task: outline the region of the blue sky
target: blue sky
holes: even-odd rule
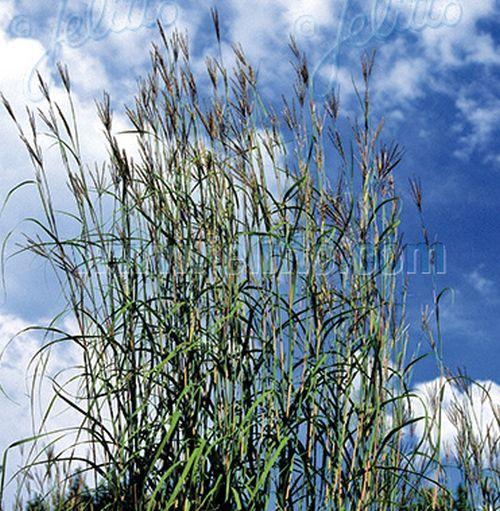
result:
[[[168,31],[176,28],[189,31],[195,69],[202,71],[205,57],[217,51],[210,23],[210,7],[217,6],[222,20],[223,54],[229,59],[231,42],[240,42],[258,71],[262,89],[269,101],[278,101],[292,77],[287,37],[292,33],[308,55],[314,79],[314,91],[319,97],[333,87],[339,90],[344,112],[353,115],[355,103],[350,77],[358,75],[360,54],[375,48],[378,54],[373,86],[376,112],[386,118],[385,138],[399,141],[407,149],[398,180],[404,202],[404,228],[407,243],[420,243],[418,215],[410,199],[409,177],[419,177],[424,189],[425,220],[432,237],[446,247],[446,273],[435,277],[436,289],[451,288],[443,301],[444,362],[452,369],[466,368],[471,377],[499,383],[500,311],[500,197],[500,2],[496,0],[297,0],[152,1],[144,0],[56,0],[50,3],[40,0],[0,0],[0,88],[19,111],[26,102],[35,107],[39,99],[33,86],[33,70],[38,69],[47,77],[55,76],[55,62],[62,59],[68,65],[75,88],[80,121],[86,128],[84,148],[93,160],[103,156],[93,100],[106,88],[118,106],[132,98],[136,79],[147,70],[149,43],[157,38],[154,20],[160,17]],[[57,290],[51,282],[50,270],[28,256],[13,261],[7,268],[6,293],[0,301],[0,343],[19,326],[49,318],[58,308]],[[4,111],[0,111],[0,198],[16,183],[30,176],[30,165]],[[410,280],[410,317],[417,325],[421,305],[432,301],[432,282],[428,275],[411,275]],[[4,235],[23,218],[37,211],[28,194],[20,193],[0,218],[0,235]],[[417,381],[433,380],[435,368],[431,362],[424,362],[416,372]],[[13,393],[21,393],[22,377],[8,384]],[[56,190],[65,189],[55,167],[53,174]],[[411,330],[415,342],[420,338],[418,325]],[[6,369],[17,375],[14,358]],[[53,83],[54,94],[62,94],[59,84]]]

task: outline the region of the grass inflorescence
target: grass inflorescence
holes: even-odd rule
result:
[[[192,71],[187,38],[177,32],[168,38],[160,28],[162,44],[151,51],[151,68],[127,113],[137,152],[133,158],[121,147],[115,133],[110,98],[106,94],[97,106],[110,158],[102,165],[89,169],[81,152],[70,79],[64,67],[59,67],[68,105],[55,104],[42,77],[39,82],[47,104],[38,117],[29,113],[30,131],[25,132],[6,99],[4,103],[17,125],[35,168],[35,182],[43,212],[37,237],[27,239],[24,248],[51,262],[79,331],[67,333],[52,326],[48,350],[68,342],[80,352],[81,362],[66,379],[63,374],[53,379],[54,400],[70,408],[81,420],[61,433],[46,431],[45,417],[25,468],[18,473],[21,486],[39,494],[28,509],[209,510],[378,510],[451,509],[454,500],[443,485],[439,442],[431,441],[432,424],[439,421],[439,413],[414,414],[411,374],[415,360],[408,350],[408,328],[405,316],[406,287],[396,269],[403,247],[399,229],[401,208],[394,178],[403,154],[398,146],[383,143],[383,122],[374,122],[369,109],[373,56],[364,57],[358,94],[360,115],[347,140],[340,126],[341,106],[335,94],[318,101],[312,97],[307,60],[293,40],[291,46],[296,72],[293,97],[287,97],[279,113],[267,106],[258,91],[257,74],[238,45],[234,47],[234,69],[230,73],[220,58],[207,59],[208,93]],[[55,142],[68,182],[73,233],[60,227],[62,213],[54,209],[43,153],[38,142],[39,123]],[[459,497],[471,500],[483,488],[493,496],[499,473],[480,474],[465,453],[461,453],[470,476],[478,481]],[[427,424],[421,437],[411,434],[417,421]],[[220,42],[219,18],[214,11],[215,35]]]

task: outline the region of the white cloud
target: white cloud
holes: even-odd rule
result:
[[[478,320],[477,313],[469,299],[470,293],[465,293],[462,289],[453,288],[451,292],[446,294],[441,301],[440,310],[440,321],[442,331],[446,338],[451,339],[456,336],[466,340],[469,349],[473,342],[476,347],[481,346],[485,347],[483,343],[487,343],[490,338],[487,327],[482,321]]]
[[[6,96],[12,96],[21,97],[22,93],[27,94],[28,80],[32,73],[36,63],[40,61],[45,53],[45,49],[41,43],[33,39],[23,38],[17,38],[13,39],[7,36],[5,30],[0,30],[0,51],[2,66],[2,72],[0,76],[0,89]],[[48,69],[42,65],[39,71],[48,75]]]
[[[36,427],[53,396],[52,388],[48,378],[78,363],[80,359],[79,353],[74,345],[59,345],[46,352],[47,363],[43,373],[47,376],[34,388],[32,387],[34,374],[39,374],[40,366],[36,363],[42,359],[35,357],[39,351],[43,341],[41,333],[29,330],[30,324],[20,317],[0,312],[0,408],[2,412],[2,419],[0,423],[0,454],[3,455],[4,451],[10,444],[32,436],[34,432],[38,431]],[[75,423],[76,416],[59,403],[54,409],[46,426],[46,430],[61,429]],[[24,456],[18,447],[8,451],[7,473],[9,478],[21,465],[32,444],[26,443],[23,450]],[[6,495],[7,501],[12,500],[15,490],[15,482],[7,487]],[[72,326],[69,320],[61,325],[71,331]],[[67,440],[65,446],[72,445]],[[31,397],[37,397],[34,402]]]
[[[480,20],[493,15],[499,10],[495,0],[477,0],[473,2],[466,0],[456,0],[454,3],[460,6],[461,15],[455,27],[426,28],[423,32],[422,37],[428,56],[443,65],[459,65],[465,62],[489,63],[489,55],[494,51],[492,39],[482,37],[477,25]],[[440,0],[440,5],[452,4],[447,0]]]
[[[382,71],[378,74],[378,79],[376,83],[376,90],[385,98],[390,100],[392,104],[400,104],[418,97],[422,95],[422,91],[420,87],[422,81],[424,80],[428,70],[428,65],[426,61],[420,57],[410,58],[403,56],[399,56],[390,63],[382,64],[381,67]]]
[[[405,0],[391,5],[400,9],[408,24],[418,37],[417,28],[420,33],[419,39],[428,59],[441,66],[454,66],[472,62],[481,64],[498,63],[499,58],[492,38],[486,34],[482,33],[478,27],[478,21],[493,16],[499,11],[498,3],[493,0]]]
[[[338,10],[334,2],[327,0],[279,0],[275,3],[280,6],[288,26],[291,28],[301,21],[305,21],[306,18],[317,27],[322,27],[330,25],[334,22],[334,13]]]
[[[34,73],[37,69],[49,85],[52,99],[60,105],[63,112],[69,115],[69,105],[67,95],[61,84],[52,82],[51,77],[54,70],[49,68],[45,55],[47,50],[39,40],[25,38],[10,38],[0,26],[0,55],[2,55],[2,72],[0,76],[0,90],[11,104],[23,128],[29,132],[25,107],[46,110],[46,105],[38,90],[38,81]],[[113,87],[100,57],[87,54],[84,48],[64,47],[63,56],[67,58],[71,83],[75,85],[72,96],[74,102],[82,155],[85,163],[92,165],[95,161],[99,162],[106,158],[107,152],[105,141],[94,100],[100,96],[101,89]],[[13,151],[5,151],[0,154],[0,166],[2,170],[2,185],[0,191],[0,197],[22,180],[32,177],[31,165],[14,125],[2,105],[0,109],[0,135],[3,147],[13,148]],[[54,199],[69,197],[65,190],[66,174],[60,160],[58,149],[53,147],[53,140],[40,135],[40,144],[44,150],[48,175],[55,190]],[[130,126],[122,112],[116,112],[114,116],[115,133],[129,128]],[[123,135],[118,138],[122,146],[137,154],[137,147],[130,136]],[[39,124],[40,131],[44,131],[41,121]],[[28,208],[23,216],[30,212]]]
[[[347,68],[330,64],[324,64],[318,71],[321,78],[329,82],[335,90],[339,90],[341,101],[343,97],[354,94],[353,79],[356,83],[357,76],[352,74]]]
[[[102,61],[88,53],[87,48],[76,48],[64,46],[61,53],[61,61],[67,63],[69,73],[71,77],[71,81],[75,84],[79,92],[90,98],[98,96],[104,90],[109,88],[110,81],[109,76]]]
[[[469,47],[469,53],[467,56],[467,62],[484,64],[487,65],[500,65],[500,48],[495,43],[491,34],[485,33],[476,33],[473,42]]]
[[[386,82],[388,85],[388,93],[393,94],[402,99],[409,98],[413,98],[419,95],[418,89],[415,87],[415,83],[422,77],[426,70],[426,64],[424,60],[420,58],[416,58],[414,59],[402,59],[394,63],[389,75],[386,76]]]
[[[0,27],[7,27],[11,21],[13,17],[15,10],[14,0],[1,0],[0,21]]]
[[[470,285],[479,293],[484,296],[492,295],[496,289],[495,282],[492,280],[484,276],[481,272],[481,268],[477,268],[467,275],[467,279]]]
[[[491,140],[492,136],[498,128],[498,120],[500,117],[500,99],[493,97],[482,97],[472,91],[468,93],[463,89],[459,94],[455,104],[461,118],[465,120],[466,124],[461,126],[457,126],[457,131],[463,132],[458,141],[458,147],[455,151],[455,156],[464,159],[468,159],[475,150],[481,148]]]
[[[498,463],[499,450],[498,441],[500,437],[500,385],[490,381],[478,381],[469,385],[461,385],[454,381],[437,378],[437,379],[417,385],[414,391],[418,398],[414,398],[411,405],[413,416],[427,418],[416,423],[415,432],[421,438],[427,438],[427,433],[435,444],[440,434],[441,442],[441,454],[456,457],[463,455],[463,450],[475,448],[480,458],[476,461],[487,466],[493,462]]]
[[[18,114],[22,125],[26,128],[26,117],[23,112],[26,105],[35,110],[44,104],[34,100],[29,91],[29,79],[36,68],[46,80],[50,80],[50,70],[44,62],[35,67],[40,61],[45,53],[45,49],[39,41],[33,39],[11,38],[0,30],[0,55],[5,56],[2,60],[2,72],[0,76],[0,89],[11,104],[14,110]],[[95,108],[92,101],[83,101],[75,94],[76,109],[82,123],[85,127],[82,140],[83,147],[96,157],[105,153],[98,151],[100,129]],[[0,133],[6,147],[18,147],[20,150],[1,154],[3,167],[17,171],[19,160],[26,161],[25,156],[19,157],[22,147],[12,121],[2,106],[0,114]],[[52,84],[51,89],[51,95],[55,101],[59,102],[63,105],[67,104],[66,92],[59,86]],[[87,61],[83,66],[90,65]]]
[[[316,61],[321,59],[332,43],[328,37],[338,24],[338,4],[327,0],[258,0],[254,2],[242,2],[238,0],[230,0],[227,4],[232,14],[229,29],[229,37],[233,42],[240,43],[253,65],[265,64],[260,67],[260,76],[265,80],[272,80],[276,86],[280,78],[290,74],[290,53],[288,49],[288,44],[292,35],[298,40],[300,45],[307,53],[313,68]]]
[[[500,4],[492,0],[480,0],[472,2],[465,0],[405,0],[398,2],[390,2],[386,19],[395,23],[395,30],[388,37],[378,33],[370,14],[366,11],[367,27],[371,27],[378,40],[370,39],[371,46],[379,48],[376,70],[375,90],[382,93],[386,110],[393,106],[398,108],[422,96],[426,88],[457,98],[456,89],[449,86],[453,81],[452,72],[471,64],[485,65],[490,69],[500,64],[500,52],[491,33],[482,28],[480,22],[500,14]],[[498,118],[499,106],[494,98],[481,98],[470,92],[466,95],[461,92],[456,105],[467,124],[468,134],[458,140],[456,156],[469,157],[472,150],[489,136]],[[375,5],[368,1],[368,7]]]
[[[262,59],[266,59],[281,50],[284,42],[282,33],[283,29],[281,16],[277,4],[268,0],[262,0],[254,3],[234,1],[229,3],[232,9],[233,13],[229,30],[229,36],[232,41],[236,43],[241,44],[252,63],[256,66]]]
[[[155,21],[160,20],[166,33],[174,29],[188,33],[191,39],[195,39],[202,17],[203,10],[199,9],[188,9],[175,2],[126,2],[127,10],[106,0],[102,0],[92,3],[83,18],[89,24],[91,19],[95,20],[93,29],[89,29],[87,34],[76,47],[71,48],[67,41],[62,40],[65,54],[70,61],[76,60],[79,55],[101,66],[122,66],[120,79],[128,80],[132,76],[132,85],[135,81],[135,77],[142,72],[142,67],[149,62],[150,51],[152,42],[159,40],[159,33]],[[117,86],[107,79],[106,86],[113,89]],[[92,73],[88,80],[92,80],[95,73]]]
[[[50,79],[51,71],[42,59],[46,49],[40,41],[28,38],[12,38],[7,35],[5,27],[0,26],[0,54],[2,62],[2,72],[0,76],[0,90],[10,102],[23,128],[29,132],[25,106],[34,110],[47,108],[44,101],[34,101],[27,92],[27,78],[38,62],[38,70],[45,78]],[[0,153],[0,169],[2,177],[0,187],[0,206],[10,190],[19,183],[34,176],[33,169],[26,150],[18,135],[17,130],[5,109],[0,104],[0,135],[3,149]],[[73,96],[79,131],[82,156],[85,163],[92,166],[95,161],[100,162],[106,159],[107,150],[101,124],[98,117],[93,97],[89,96],[77,86]],[[13,252],[22,232],[30,229],[28,224],[19,225],[20,221],[30,216],[39,218],[42,214],[41,204],[34,189],[25,188],[15,194],[2,214],[0,226],[0,236],[3,240],[8,231],[15,228],[15,235],[7,245],[7,255]],[[55,295],[49,304],[43,294],[49,292],[45,287],[38,293],[29,291],[33,284],[33,266],[28,266],[31,262],[28,256],[19,258],[27,264],[20,264],[18,259],[8,262],[6,268],[7,301],[14,295],[21,304],[24,296],[29,293],[30,300],[34,295],[39,311],[25,310],[24,314],[31,316],[47,314],[45,307],[53,307],[60,295]],[[74,207],[67,185],[67,175],[61,160],[58,148],[53,144],[53,140],[41,134],[39,140],[44,152],[44,160],[54,203],[56,208],[72,211]],[[76,53],[71,53],[70,68],[72,82],[93,79],[93,69],[91,59],[82,65]],[[67,94],[59,84],[53,82],[50,86],[51,96],[59,104],[64,112],[69,112]],[[132,135],[119,135],[118,140],[121,146],[133,154],[137,155],[137,146]],[[114,117],[116,132],[129,128],[125,116],[118,112]],[[39,281],[43,280],[40,275],[43,271],[40,260],[37,260]],[[71,72],[75,65],[85,77]],[[41,122],[38,122],[39,132],[45,131]]]

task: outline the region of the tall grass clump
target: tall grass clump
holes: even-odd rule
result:
[[[39,356],[66,343],[78,350],[82,363],[52,378],[54,397],[33,442],[25,469],[19,472],[22,489],[38,474],[37,509],[198,510],[411,510],[422,484],[430,481],[439,461],[435,451],[424,448],[424,439],[410,435],[414,422],[427,419],[411,414],[411,372],[414,359],[407,353],[408,335],[405,314],[405,287],[398,270],[401,251],[400,206],[394,176],[401,157],[399,146],[382,142],[382,123],[371,118],[369,86],[374,59],[367,57],[362,61],[358,119],[346,141],[337,96],[314,100],[306,58],[292,41],[296,75],[293,95],[276,111],[259,96],[256,73],[239,46],[234,46],[234,69],[230,72],[219,57],[207,59],[207,87],[192,72],[187,38],[177,32],[168,38],[160,28],[162,42],[151,51],[151,67],[127,113],[137,152],[133,157],[120,145],[115,132],[110,98],[106,95],[97,105],[109,156],[102,165],[89,167],[81,150],[69,75],[59,68],[68,104],[55,104],[43,79],[39,80],[46,104],[37,117],[29,112],[30,132],[25,132],[8,102],[4,100],[32,159],[43,216],[37,219],[38,235],[27,238],[24,247],[50,262],[67,300],[67,311],[78,325],[77,332],[66,332],[54,323]],[[41,129],[55,141],[73,205],[64,213],[55,209],[39,139]],[[69,408],[80,420],[63,431],[49,431],[50,413],[58,404]],[[218,18],[214,12],[216,35],[220,40]]]

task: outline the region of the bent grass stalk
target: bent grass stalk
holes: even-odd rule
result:
[[[132,159],[115,138],[109,95],[97,105],[110,157],[102,166],[86,167],[82,156],[69,76],[62,66],[59,70],[68,105],[55,104],[42,77],[39,82],[47,105],[38,118],[29,113],[30,133],[24,131],[6,99],[4,103],[19,130],[35,168],[35,182],[44,216],[37,220],[40,236],[27,239],[24,247],[50,262],[67,298],[68,310],[79,326],[76,334],[50,328],[57,339],[46,343],[45,349],[69,342],[79,349],[82,361],[70,378],[54,377],[54,402],[62,402],[81,418],[80,423],[61,433],[44,432],[48,413],[33,444],[30,463],[20,473],[23,488],[39,464],[46,469],[38,491],[52,509],[214,510],[411,510],[421,484],[429,480],[440,459],[408,434],[418,417],[410,415],[412,359],[407,355],[408,335],[404,309],[405,291],[395,270],[402,248],[394,173],[402,157],[399,148],[381,143],[382,124],[371,120],[369,85],[374,60],[368,56],[362,62],[361,121],[353,126],[354,144],[343,142],[337,97],[331,96],[319,103],[311,97],[307,61],[293,40],[291,46],[296,62],[295,98],[287,98],[281,115],[266,107],[258,92],[256,74],[240,47],[234,46],[235,68],[231,75],[217,57],[206,62],[212,91],[204,97],[191,68],[187,38],[176,32],[168,39],[160,26],[162,45],[151,50],[151,68],[127,114],[139,154]],[[39,122],[58,148],[71,195],[74,233],[60,228],[61,214],[54,207],[42,151],[38,142]],[[58,436],[64,432],[68,447],[59,447]],[[371,255],[378,263],[369,272]],[[216,35],[221,34],[215,12]]]

